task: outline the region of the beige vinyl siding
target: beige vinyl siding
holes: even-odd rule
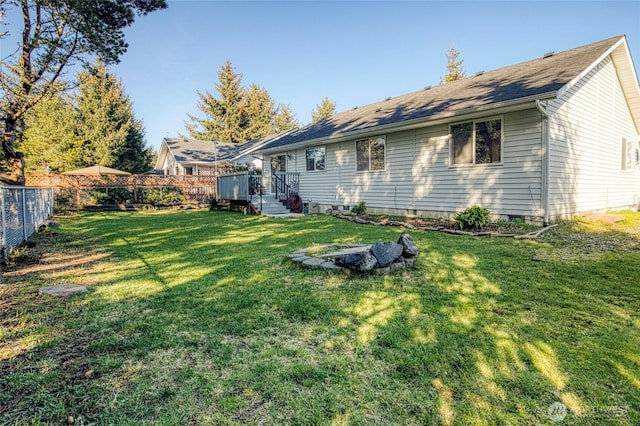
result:
[[[613,62],[607,58],[558,99],[550,104],[550,213],[552,217],[569,216],[583,212],[600,211],[612,208],[628,207],[638,202],[640,175],[640,168],[633,163],[631,170],[625,171],[621,170],[621,157],[622,139],[625,138],[637,146],[638,136]]]
[[[500,215],[541,216],[541,133],[540,114],[536,109],[504,114],[502,123],[504,135],[501,164],[449,167],[449,125],[439,125],[401,132],[377,135],[386,137],[385,170],[377,171],[357,172],[355,160],[355,140],[326,145],[326,170],[307,172],[304,161],[305,149],[296,151],[290,164],[289,171],[300,171],[300,192],[304,201],[310,200],[325,205],[353,205],[361,201],[365,202],[369,211],[406,213],[451,215],[474,204],[478,204]]]
[[[162,169],[170,175],[174,175],[175,173],[175,168],[177,165],[175,159],[171,153],[167,153]]]
[[[449,166],[449,149],[448,126],[426,129],[418,134],[418,141],[423,141],[417,160],[421,162],[414,169],[414,175],[418,177],[419,186],[416,192],[416,210],[425,210],[455,212],[475,204],[487,208],[496,214],[539,216],[541,203],[541,130],[539,114],[533,110],[502,115],[503,137],[502,164]]]

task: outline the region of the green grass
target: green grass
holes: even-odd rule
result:
[[[39,260],[4,273],[0,287],[0,424],[64,424],[71,415],[77,424],[316,424],[339,425],[390,424],[553,424],[547,409],[555,401],[567,405],[568,413],[562,424],[640,424],[640,213],[628,213],[624,223],[607,227],[584,222],[563,224],[536,241],[458,236],[435,232],[409,231],[421,250],[416,268],[386,276],[345,275],[298,268],[285,257],[289,252],[318,245],[396,240],[403,229],[360,225],[322,215],[281,221],[219,211],[82,214],[34,237]],[[66,299],[38,296],[38,287],[66,283],[90,285],[90,293]]]

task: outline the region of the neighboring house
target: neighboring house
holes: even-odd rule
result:
[[[640,88],[625,37],[619,36],[560,53],[550,53],[531,61],[495,70],[343,112],[280,136],[257,149],[264,157],[264,173],[267,180],[283,173],[297,174],[299,193],[303,200],[318,203],[322,210],[338,205],[343,210],[363,200],[369,213],[447,217],[475,204],[487,208],[498,217],[547,223],[558,218],[607,209],[637,207],[640,200]]]
[[[164,175],[191,175],[210,176],[215,175],[220,166],[220,173],[236,166],[242,166],[252,168],[262,165],[260,161],[249,154],[239,154],[239,149],[244,145],[206,141],[202,141],[179,138],[163,138],[154,169],[162,171]]]

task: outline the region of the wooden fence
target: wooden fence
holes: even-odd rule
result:
[[[54,188],[58,205],[63,200],[67,207],[78,208],[95,205],[110,204],[155,204],[207,203],[216,193],[216,176],[186,175],[55,175],[26,175],[26,186]]]

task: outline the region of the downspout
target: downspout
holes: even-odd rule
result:
[[[542,115],[542,145],[543,149],[542,168],[542,190],[543,222],[544,226],[548,226],[550,221],[550,196],[549,192],[550,186],[550,142],[549,119],[549,115],[547,111],[547,105],[542,105],[539,99],[535,101],[536,108]]]

